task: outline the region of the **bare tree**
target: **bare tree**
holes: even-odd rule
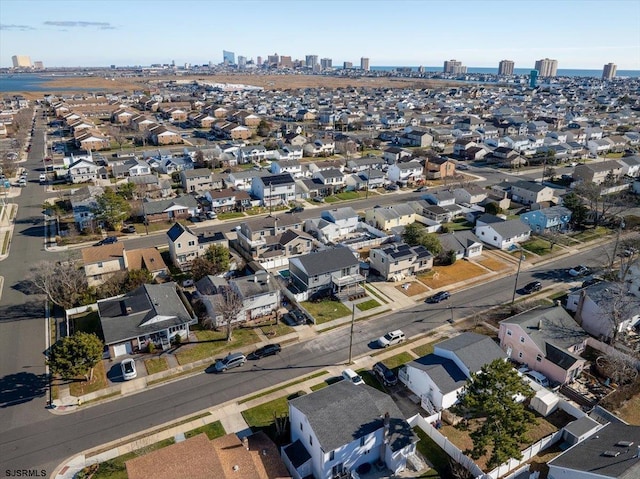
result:
[[[215,313],[222,317],[222,321],[226,329],[227,341],[231,341],[233,329],[240,321],[238,318],[243,308],[243,303],[242,299],[237,292],[229,287],[224,287],[215,295],[214,304]],[[202,323],[207,327],[216,327],[218,322],[213,318],[209,317]]]
[[[608,378],[613,382],[619,385],[627,384],[635,380],[638,375],[638,371],[634,360],[619,353],[600,356],[596,359],[596,366],[600,374]]]
[[[628,287],[626,282],[611,282],[607,288],[602,292],[603,296],[599,304],[600,312],[602,313],[601,320],[609,329],[607,336],[611,345],[615,345],[618,339],[623,323],[634,316],[640,308],[640,299],[628,292]]]
[[[88,287],[85,274],[82,268],[78,268],[72,260],[55,262],[45,261],[38,262],[31,270],[30,275],[30,280],[36,290],[41,293],[46,295],[51,302],[65,309],[71,308],[77,305],[82,296],[86,294]]]

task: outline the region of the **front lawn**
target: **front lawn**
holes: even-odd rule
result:
[[[208,358],[215,359],[216,356],[221,356],[228,351],[233,351],[248,345],[253,344],[259,341],[258,337],[252,329],[244,328],[234,329],[231,342],[226,342],[226,333],[223,328],[219,331],[200,329],[196,329],[192,332],[196,335],[197,342],[187,343],[180,346],[180,350],[176,354],[177,361],[182,365]]]
[[[320,324],[350,315],[351,311],[345,305],[338,301],[327,300],[323,300],[318,302],[307,301],[300,304],[315,318],[316,324]]]
[[[86,381],[80,381],[72,382],[69,387],[69,391],[72,396],[78,397],[103,389],[107,387],[107,383],[106,374],[103,361],[99,361],[94,368],[92,380]]]
[[[521,244],[522,248],[535,254],[541,256],[551,253],[551,243],[547,240],[540,238],[535,238],[527,241]]]
[[[243,411],[242,415],[248,425],[254,430],[261,429],[278,444],[281,442],[282,437],[279,437],[277,431],[274,417],[288,417],[288,399],[293,399],[299,396],[299,392],[286,397],[284,396],[268,402]]]
[[[185,437],[190,438],[195,436],[201,433],[205,433],[210,440],[223,436],[227,433],[219,420],[214,422],[210,423],[192,430],[185,432]]]
[[[450,232],[465,230],[471,230],[474,226],[463,218],[460,218],[448,223],[445,223],[441,226]]]
[[[176,443],[172,437],[145,447],[141,450],[128,453],[114,458],[101,463],[99,463],[97,471],[93,474],[92,479],[128,479],[125,463],[130,460],[140,456],[173,444]]]
[[[585,230],[572,236],[572,238],[579,241],[586,242],[601,238],[606,235],[612,232],[606,228],[602,226],[598,226],[598,227],[590,229]]]
[[[356,304],[356,306],[360,311],[364,311],[375,308],[375,307],[380,306],[380,303],[373,299],[369,299],[369,300]]]
[[[278,321],[276,325],[272,322],[269,324],[264,324],[259,326],[263,334],[269,338],[273,337],[282,336],[290,333],[294,331],[292,327],[288,326],[280,321]]]
[[[427,356],[425,355],[432,354],[434,351],[434,346],[436,343],[435,341],[419,346],[418,346],[412,349],[412,353],[413,352],[420,357]],[[447,338],[445,336],[437,341],[438,342],[442,341],[443,340]]]
[[[166,357],[161,357],[157,358],[146,359],[144,362],[146,368],[149,375],[164,371],[169,369],[168,363]]]
[[[407,352],[404,352],[388,358],[382,361],[387,367],[391,369],[395,369],[405,364],[414,360],[413,356]]]
[[[245,214],[241,212],[224,212],[226,213],[221,213],[217,214],[217,219],[222,220],[226,220],[242,218],[246,215]]]

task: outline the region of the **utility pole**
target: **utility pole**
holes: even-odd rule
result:
[[[518,264],[518,267],[515,279],[513,293],[513,294],[511,303],[512,309],[514,304],[516,295],[517,289],[518,280],[521,268],[522,261],[526,258],[522,250],[519,246],[520,256]]]
[[[355,308],[355,304],[353,304],[352,307],[352,316],[350,330],[349,354],[349,356],[348,364],[351,364],[352,360],[352,353],[353,333],[354,328]]]
[[[368,199],[369,191],[369,184],[370,180],[371,166],[369,166],[368,169],[367,179],[366,188],[366,194],[365,199]]]

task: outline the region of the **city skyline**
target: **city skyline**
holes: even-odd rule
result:
[[[604,64],[615,63],[620,70],[640,70],[640,42],[636,31],[640,20],[640,0],[601,3],[593,1],[521,1],[508,3],[496,1],[483,2],[481,10],[474,2],[463,0],[448,2],[407,1],[339,2],[340,15],[335,15],[337,2],[247,1],[205,3],[190,1],[96,1],[90,2],[68,1],[56,2],[3,0],[0,34],[0,67],[11,67],[13,55],[23,55],[40,60],[49,67],[148,65],[154,63],[198,64],[221,63],[223,49],[252,60],[275,53],[304,61],[307,54],[332,59],[334,65],[350,62],[358,66],[360,58],[370,58],[370,66],[437,66],[452,58],[472,67],[496,67],[501,59],[513,60],[516,68],[532,68],[539,58],[554,58],[561,69],[602,69]],[[423,27],[416,25],[407,36],[408,21],[423,18]],[[313,34],[310,18],[322,34]]]

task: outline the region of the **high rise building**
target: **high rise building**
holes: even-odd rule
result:
[[[44,69],[44,65],[42,61],[35,61],[33,65],[34,69],[42,70]]]
[[[305,58],[305,65],[307,68],[314,69],[318,63],[318,55],[306,55]]]
[[[459,74],[463,74],[467,73],[467,67],[461,64],[463,63],[454,59],[453,59],[444,62],[443,71],[444,73],[455,74],[455,75]]]
[[[293,68],[293,64],[292,57],[290,56],[281,56],[280,58],[279,67],[284,68]]]
[[[12,58],[13,67],[16,68],[30,68],[32,65],[30,57],[25,55],[13,55]]]
[[[241,69],[242,68],[246,67],[247,62],[247,58],[244,56],[239,55],[238,58],[238,65]]]
[[[274,55],[268,55],[267,59],[267,63],[270,68],[277,68],[280,63],[280,56],[276,53],[272,54]]]
[[[330,58],[322,58],[320,61],[321,68],[322,70],[331,69],[332,67],[332,59]]]
[[[360,62],[360,69],[365,71],[369,71],[370,69],[370,60],[369,58],[361,57]]]
[[[345,61],[344,63],[343,61],[343,69],[351,69],[353,68],[353,64],[354,63]]]
[[[617,65],[613,63],[609,63],[605,65],[604,65],[603,69],[602,78],[605,80],[611,80],[616,76],[617,66]]]
[[[514,69],[514,62],[510,60],[503,60],[499,62],[498,75],[504,76],[508,76],[513,75]]]
[[[557,74],[557,60],[545,58],[535,62],[535,68],[538,72],[540,77],[555,77]]]
[[[227,65],[234,65],[235,63],[235,53],[229,51],[223,50],[223,63]]]
[[[531,70],[530,75],[530,79],[529,84],[530,88],[536,88],[537,84],[538,75],[538,71],[536,70]]]
[[[257,66],[262,66],[262,58],[261,56],[257,56],[256,60]]]

